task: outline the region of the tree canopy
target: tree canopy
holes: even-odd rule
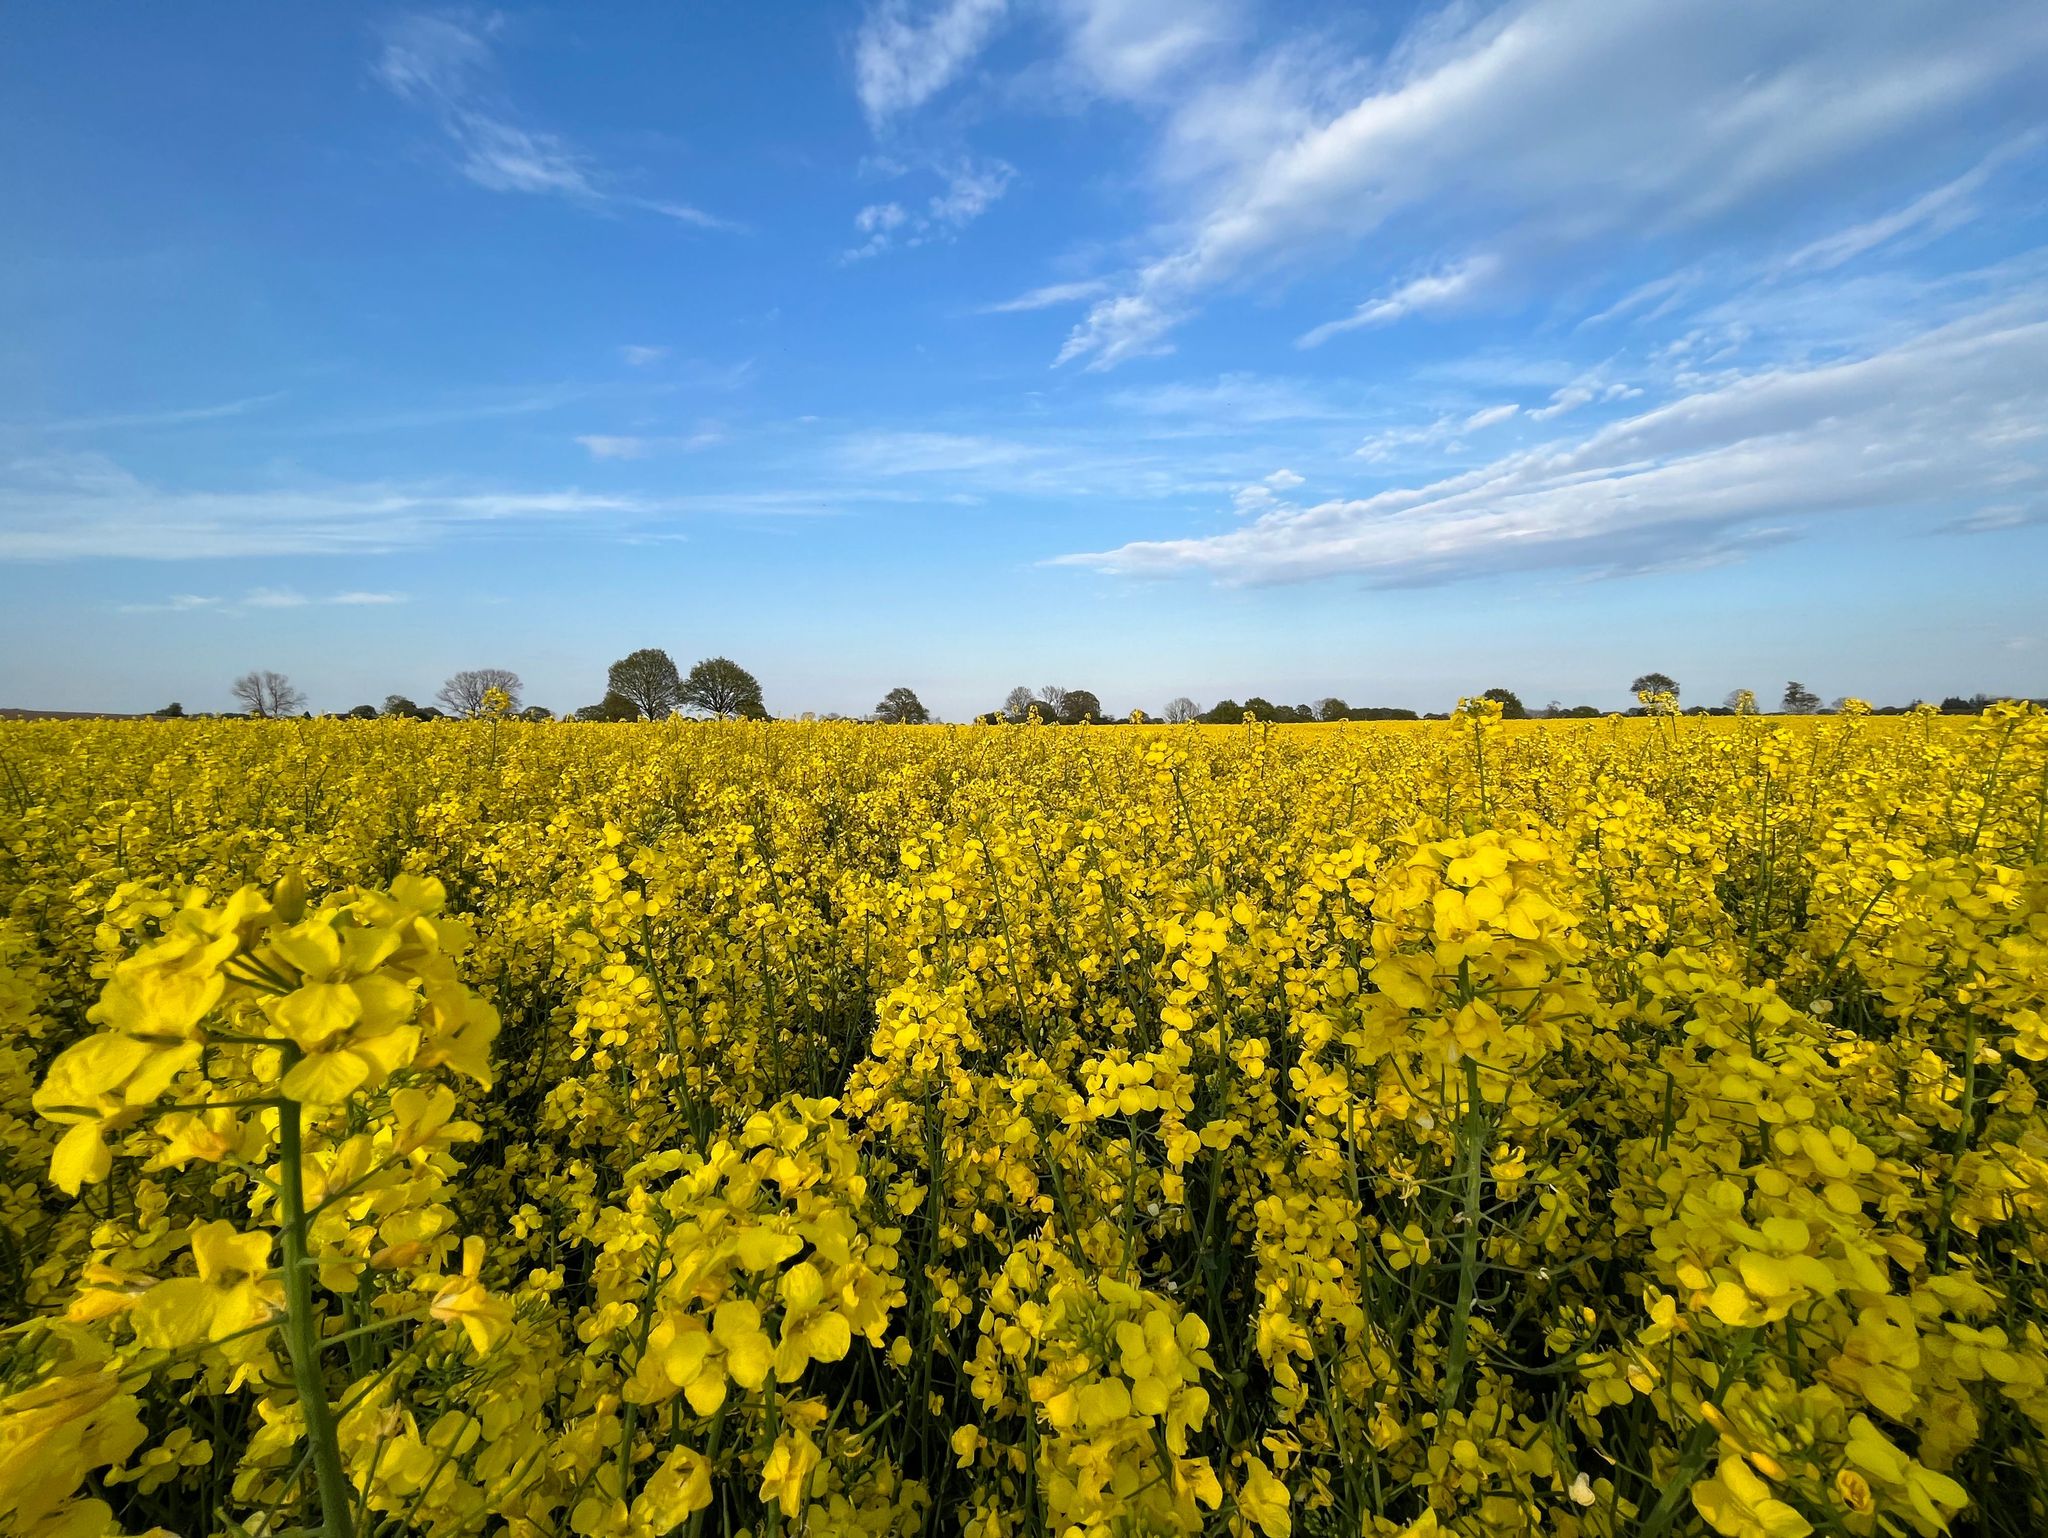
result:
[[[660,720],[674,713],[680,704],[682,683],[677,667],[666,651],[658,648],[641,648],[612,663],[608,671],[607,694],[631,702],[639,714],[651,720]]]
[[[1631,693],[1639,696],[1645,693],[1668,694],[1676,698],[1680,695],[1680,686],[1676,680],[1661,672],[1653,671],[1639,676],[1630,684]]]
[[[1061,706],[1058,717],[1061,724],[1074,725],[1089,721],[1100,721],[1103,716],[1103,709],[1097,696],[1087,689],[1061,690]]]
[[[914,691],[907,687],[899,687],[890,690],[875,708],[874,716],[877,721],[886,724],[916,725],[930,723],[930,711],[923,705]]]
[[[767,715],[758,679],[739,665],[726,657],[714,657],[698,662],[684,679],[678,695],[679,703],[685,708],[721,718],[763,718]]]
[[[1481,697],[1501,704],[1503,719],[1525,719],[1529,716],[1526,708],[1516,693],[1509,689],[1496,687],[1485,690]]]
[[[575,720],[589,722],[617,722],[638,720],[640,715],[639,707],[622,695],[608,691],[600,702],[579,708],[575,713]]]

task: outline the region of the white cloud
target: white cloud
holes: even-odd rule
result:
[[[147,482],[102,455],[61,455],[0,462],[0,560],[55,560],[98,557],[156,560],[251,556],[365,553],[417,548],[459,533],[514,522],[576,523],[599,517],[622,519],[658,516],[670,505],[641,498],[593,494],[576,489],[525,491],[395,482],[276,484],[238,490],[173,490]]]
[[[244,607],[263,609],[274,609],[305,607],[311,600],[292,589],[257,588],[249,591],[241,601]]]
[[[1212,537],[1138,543],[1063,560],[1114,572],[1148,575],[1203,570],[1228,581],[1295,581],[1347,573],[1382,582],[1430,581],[1545,568],[1621,573],[1731,558],[1749,543],[1786,537],[1776,520],[1823,513],[2037,503],[2048,480],[2048,324],[2038,295],[2030,302],[1999,307],[1878,353],[1825,365],[1766,369],[1599,428],[1580,440],[1529,449],[1436,482],[1300,509],[1273,509],[1243,528]]]
[[[1288,468],[1281,468],[1265,477],[1265,484],[1279,491],[1286,491],[1304,484],[1304,478]]]
[[[1316,327],[1299,338],[1297,345],[1306,348],[1318,347],[1332,336],[1355,329],[1392,323],[1414,313],[1453,306],[1468,299],[1500,270],[1496,258],[1479,255],[1447,269],[1410,280],[1382,297],[1361,304],[1351,315]]]
[[[664,451],[703,449],[724,442],[727,434],[718,423],[703,423],[691,434],[658,436],[592,434],[577,436],[574,441],[585,449],[597,461],[639,460]]]
[[[638,459],[646,456],[650,448],[649,440],[642,437],[626,435],[581,435],[574,440],[589,452],[592,458],[598,460]]]
[[[1355,414],[1350,409],[1321,395],[1313,387],[1296,379],[1229,372],[1204,385],[1184,382],[1117,391],[1108,400],[1119,408],[1150,416],[1191,419],[1206,428],[1228,430],[1291,421],[1344,420]]]
[[[1888,145],[1916,143],[1934,126],[2023,82],[2048,54],[2048,12],[2038,7],[1888,6],[1845,28],[1829,10],[1751,0],[1673,0],[1651,7],[1610,0],[1529,0],[1486,10],[1459,7],[1431,19],[1334,105],[1280,94],[1256,62],[1239,79],[1178,92],[1165,142],[1202,139],[1188,113],[1233,118],[1238,136],[1271,146],[1250,165],[1219,165],[1154,236],[1159,250],[1075,328],[1060,356],[1104,367],[1149,352],[1212,291],[1272,267],[1345,258],[1367,237],[1395,226],[1407,250],[1484,245],[1510,267],[1547,261],[1719,220],[1738,221],[1777,198],[1787,207],[1840,183],[1843,165]],[[1306,128],[1258,132],[1259,118],[1290,124],[1307,117]]]
[[[1055,361],[1061,365],[1078,358],[1087,358],[1090,370],[1105,370],[1133,358],[1170,354],[1174,348],[1163,339],[1180,321],[1182,315],[1161,308],[1155,301],[1138,292],[1108,298],[1096,304],[1070,334]]]
[[[495,85],[495,44],[502,18],[474,22],[452,15],[415,14],[399,18],[385,29],[382,48],[371,71],[396,96],[434,115],[453,154],[455,170],[476,185],[492,191],[559,197],[591,208],[638,208],[704,229],[735,229],[739,226],[681,201],[637,195],[624,190],[614,176],[556,134],[524,125]]]
[[[1969,198],[1983,186],[2000,164],[2037,147],[2043,137],[2038,130],[1998,149],[1965,173],[1925,193],[1900,208],[1815,241],[1790,254],[1778,265],[1779,272],[1828,271],[1911,233],[1930,239],[1968,222],[1976,214]]]
[[[204,406],[160,409],[133,412],[81,416],[28,424],[7,424],[41,433],[85,433],[109,430],[154,429],[241,416],[282,399],[282,391]]]
[[[1108,286],[1105,280],[1089,279],[1041,286],[1008,300],[981,306],[981,313],[1012,313],[1034,311],[1081,301],[1101,294]]]
[[[279,610],[321,605],[356,607],[392,605],[406,601],[405,594],[368,591],[346,591],[319,598],[310,598],[292,589],[258,587],[250,590],[237,600],[181,593],[159,603],[137,603],[118,605],[118,612],[139,614],[204,612],[231,616],[253,610]]]
[[[928,204],[928,216],[934,223],[957,229],[975,220],[1005,192],[1014,173],[1011,167],[1001,161],[992,161],[980,166],[964,163],[949,174],[947,187]]]
[[[1013,168],[997,159],[979,163],[962,160],[941,173],[946,185],[918,211],[895,201],[865,205],[854,216],[855,230],[868,239],[843,255],[846,261],[856,261],[875,256],[893,247],[910,248],[949,238],[976,219],[1005,192],[1014,174]]]
[[[667,346],[627,344],[619,349],[622,359],[630,366],[638,368],[648,367],[663,361],[671,353]]]
[[[1396,456],[1404,449],[1431,447],[1448,444],[1458,430],[1456,419],[1444,414],[1428,424],[1394,427],[1377,433],[1365,440],[1354,452],[1354,456],[1370,463],[1382,462]]]
[[[1475,432],[1504,422],[1516,416],[1520,409],[1518,405],[1510,403],[1482,409],[1470,415],[1462,424],[1461,431]]]
[[[1205,0],[1059,0],[1058,12],[1068,28],[1068,54],[1095,89],[1116,97],[1142,97],[1207,53],[1237,29],[1232,6]]]
[[[856,91],[871,124],[878,128],[894,116],[915,109],[945,88],[980,52],[1005,17],[1006,0],[942,0],[934,5],[915,7],[907,0],[881,0],[864,19],[853,49]]]
[[[116,606],[119,613],[182,613],[212,611],[219,611],[224,603],[219,597],[188,594],[177,594],[159,603],[133,603]]]
[[[1576,383],[1559,388],[1553,393],[1548,404],[1542,407],[1532,409],[1527,413],[1532,420],[1546,421],[1574,410],[1595,400],[1596,392],[1588,385]]]
[[[921,431],[878,431],[851,435],[840,442],[837,451],[842,463],[858,472],[883,475],[910,475],[984,470],[1012,466],[1034,457],[1035,451],[1029,444],[977,435]]]

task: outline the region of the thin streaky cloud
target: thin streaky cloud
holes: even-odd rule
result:
[[[523,124],[496,84],[496,33],[501,29],[498,17],[477,23],[454,15],[414,15],[402,17],[385,29],[382,46],[371,73],[398,98],[431,114],[439,125],[458,173],[479,187],[498,192],[557,197],[593,210],[640,209],[706,230],[738,231],[742,226],[677,199],[650,197],[625,190],[617,176],[558,134]]]
[[[1501,270],[1497,259],[1484,255],[1470,258],[1454,266],[1410,280],[1381,297],[1360,304],[1351,315],[1313,328],[1298,339],[1298,347],[1313,348],[1340,334],[1357,329],[1390,324],[1417,313],[1442,309],[1466,302]]]
[[[2035,150],[2044,138],[2038,129],[1995,150],[1963,174],[1919,196],[1899,209],[1816,240],[1788,255],[1777,267],[1778,272],[1824,271],[1835,268],[1908,235],[1935,237],[1970,221],[1977,214],[1971,199],[2003,164]]]
[[[1138,542],[1058,561],[1126,575],[1203,573],[1228,583],[1296,582],[1349,574],[1382,583],[1442,582],[1548,568],[1610,574],[1669,569],[1672,563],[1731,558],[1762,533],[1762,521],[1819,514],[1966,507],[2034,506],[2048,489],[2048,316],[2039,294],[1942,327],[1886,351],[1826,365],[1761,369],[1600,428],[1578,441],[1547,444],[1438,481],[1264,514],[1249,525],[1216,536]],[[1972,532],[2016,525],[1990,520]]]
[[[284,392],[273,392],[205,406],[81,416],[43,422],[6,424],[14,428],[54,434],[172,427],[242,416],[284,399]]]
[[[1169,114],[1165,136],[1200,136],[1181,121],[1190,114],[1223,115],[1248,142],[1272,145],[1247,165],[1226,165],[1201,185],[1178,191],[1184,212],[1160,223],[1153,257],[1137,266],[1071,332],[1056,359],[1102,369],[1170,349],[1169,335],[1222,291],[1274,270],[1346,261],[1365,244],[1444,244],[1444,230],[1463,229],[1458,245],[1484,244],[1517,274],[1684,231],[1759,226],[1752,214],[1797,208],[1799,189],[1820,190],[1847,163],[1947,127],[2048,60],[2048,13],[2037,7],[1897,7],[1847,29],[1825,11],[1739,0],[1673,0],[1658,6],[1613,5],[1612,0],[1530,0],[1516,5],[1428,19],[1419,44],[1401,46],[1330,108],[1282,94],[1257,68],[1185,94]],[[1374,324],[1371,306],[1352,323]]]
[[[999,314],[1037,311],[1083,301],[1101,295],[1110,286],[1104,279],[1090,279],[1044,285],[1007,300],[981,306],[978,313]]]

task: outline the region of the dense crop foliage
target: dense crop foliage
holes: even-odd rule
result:
[[[0,1321],[0,1531],[71,1538],[149,1530],[262,1534],[1077,1533],[1724,1535],[2031,1533],[2048,1528],[2048,1012],[2048,717],[2005,706],[1976,719],[1650,720],[1503,725],[1483,706],[1435,726],[1113,729],[359,722],[26,724],[0,727]]]

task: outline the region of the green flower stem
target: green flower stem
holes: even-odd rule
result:
[[[1447,1414],[1461,1402],[1468,1355],[1468,1330],[1477,1288],[1484,1130],[1482,1104],[1477,1060],[1467,1055],[1464,1063],[1467,1104],[1461,1140],[1464,1165],[1459,1262],[1459,1287],[1451,1328],[1441,1412]]]
[[[285,1290],[288,1313],[283,1327],[315,1471],[322,1513],[321,1538],[353,1538],[352,1492],[342,1465],[336,1425],[326,1391],[312,1296],[312,1279],[307,1244],[307,1221],[302,1180],[303,1158],[299,1102],[284,1098],[278,1105]],[[286,1070],[301,1056],[295,1047],[285,1047]]]

